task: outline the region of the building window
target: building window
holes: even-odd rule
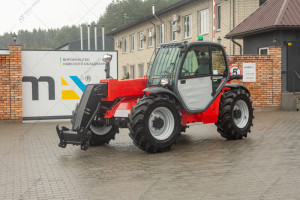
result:
[[[266,2],[268,1],[266,0],[259,0],[259,6],[260,6]]]
[[[143,78],[144,76],[144,64],[139,64],[138,67],[138,76],[139,78]]]
[[[146,75],[149,76],[150,70],[150,69],[152,65],[151,63],[147,63]]]
[[[128,71],[128,67],[127,66],[123,66],[123,79],[128,79],[129,77]]]
[[[177,23],[178,22],[174,21],[170,23],[170,41],[177,41]]]
[[[153,47],[153,29],[148,29],[148,47]]]
[[[127,53],[127,38],[123,38],[123,52],[126,53]]]
[[[217,30],[220,30],[221,28],[221,5],[217,5],[217,14],[216,12],[217,16],[217,25],[216,23],[217,27]]]
[[[135,67],[136,66],[132,65],[130,67],[130,72],[129,77],[130,79],[134,79],[135,77]]]
[[[204,9],[206,10],[199,11],[198,16],[198,21],[199,33],[201,34],[205,34],[209,33],[209,11],[208,9]]]
[[[158,44],[163,44],[164,42],[164,24],[161,24],[158,28]]]
[[[135,51],[135,35],[131,35],[131,51]]]
[[[189,16],[185,16],[184,19],[184,38],[190,38],[191,36],[191,21],[192,21],[191,17],[192,19],[191,15],[187,15]]]
[[[145,42],[144,35],[144,34],[145,33],[141,32],[139,34],[139,47],[140,51],[142,49],[144,49],[144,40]]]
[[[259,55],[268,55],[269,53],[269,48],[267,47],[263,47],[265,48],[259,48]]]

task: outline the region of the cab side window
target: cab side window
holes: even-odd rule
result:
[[[219,47],[212,47],[212,59],[213,75],[224,76],[225,76],[226,66],[224,54],[221,48]]]
[[[211,74],[210,64],[210,60],[209,47],[207,46],[199,46],[197,47],[192,47],[187,54],[181,71],[181,77],[185,78],[189,78],[201,76],[206,76],[210,74]]]

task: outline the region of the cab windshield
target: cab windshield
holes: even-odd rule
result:
[[[155,58],[151,68],[150,71],[148,82],[148,84],[153,85],[159,85],[161,79],[164,78],[169,78],[171,86],[174,82],[175,75],[178,64],[180,57],[180,44],[173,44],[171,45],[163,45],[159,50]]]

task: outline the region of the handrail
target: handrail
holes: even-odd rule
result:
[[[294,78],[293,81],[293,92],[295,95],[295,91],[296,85],[295,87],[296,80],[296,76],[300,81],[300,75],[295,71],[293,71]]]

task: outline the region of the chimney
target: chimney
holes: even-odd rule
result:
[[[88,25],[88,51],[90,51],[90,25]]]
[[[95,42],[95,52],[97,49],[97,27],[95,24],[94,29],[94,30],[95,40],[94,38]]]
[[[83,25],[81,25],[80,28],[80,40],[81,48],[81,52],[83,49],[83,29],[82,31]]]
[[[104,52],[105,48],[105,29],[103,25],[102,27],[102,49]]]

